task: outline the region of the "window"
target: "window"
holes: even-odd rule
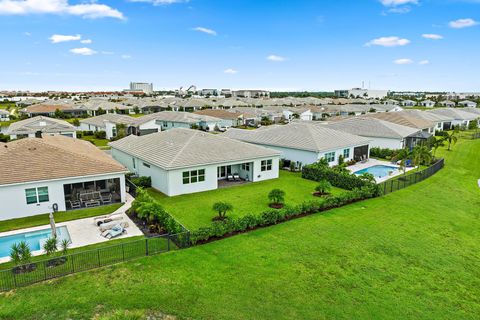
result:
[[[144,162],[143,161],[143,166],[147,167],[148,168],[152,167],[148,164]]]
[[[136,169],[136,163],[135,158],[132,158],[133,168],[134,169]]]
[[[269,160],[262,160],[261,163],[261,171],[268,171],[272,170],[272,161],[271,159]]]
[[[166,128],[168,126],[167,122],[163,121],[162,124],[162,126]]]
[[[205,169],[202,169],[198,170],[186,171],[182,173],[183,184],[187,184],[201,182],[205,181]]]
[[[325,156],[325,160],[326,158],[327,162],[331,162],[335,161],[335,152],[329,152],[331,153],[326,153]]]
[[[48,187],[41,187],[37,188],[33,188],[27,189],[25,190],[26,196],[26,200],[27,204],[34,204],[44,202],[48,202],[49,200]]]
[[[250,163],[244,163],[241,165],[241,169],[248,172],[250,171]]]
[[[346,159],[350,157],[350,149],[344,149],[343,151],[343,155],[344,159]]]

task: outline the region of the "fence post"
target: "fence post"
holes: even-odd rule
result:
[[[148,238],[145,239],[146,251],[146,256],[150,255],[149,254],[148,242]]]
[[[13,268],[12,270],[14,282],[14,288],[18,287],[17,286],[16,274]]]
[[[124,247],[124,243],[122,243],[122,260],[125,261],[125,254]]]
[[[47,280],[47,269],[46,262],[44,259],[43,263],[44,271],[44,279]]]
[[[71,260],[71,263],[72,273],[75,273],[74,259],[74,255],[72,255],[70,256]]]
[[[167,251],[170,251],[170,235],[168,235],[167,238]]]
[[[98,266],[100,267],[101,266],[100,261],[100,250],[97,249]]]

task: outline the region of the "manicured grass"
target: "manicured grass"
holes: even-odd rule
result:
[[[204,245],[75,275],[12,291],[0,296],[0,319],[92,319],[119,315],[118,319],[128,319],[125,315],[172,314],[181,319],[438,319],[476,319],[480,313],[480,240],[480,190],[477,185],[480,174],[480,140],[462,140],[449,152],[440,149],[437,155],[446,157],[446,167],[428,180],[383,197],[357,203],[322,214],[318,214]]]
[[[284,171],[280,171],[280,177],[277,179],[228,187],[206,192],[169,197],[151,188],[150,192],[164,207],[167,211],[188,228],[193,230],[203,226],[209,226],[213,217],[217,215],[212,209],[214,203],[220,201],[224,201],[233,205],[233,211],[227,214],[233,217],[243,216],[249,214],[259,214],[264,211],[269,209],[268,193],[273,189],[278,188],[286,192],[285,203],[291,205],[299,204],[305,201],[319,199],[311,195],[318,183],[301,178],[301,174]],[[335,188],[330,192],[337,194],[343,192],[341,189]]]
[[[82,136],[80,139],[91,142],[92,143],[96,146],[103,149],[105,148],[109,148],[108,143],[111,141],[107,139],[100,139],[96,138],[93,136]]]
[[[65,212],[59,212],[54,215],[56,223],[62,222],[96,216],[108,214],[113,212],[122,206],[122,204],[112,204],[110,205],[102,206],[93,208],[83,209],[74,210]],[[26,228],[49,224],[49,213],[34,216],[0,221],[0,232]]]

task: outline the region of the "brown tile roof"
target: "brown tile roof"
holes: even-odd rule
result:
[[[204,109],[206,110],[202,110],[194,112],[196,114],[201,115],[205,115],[228,120],[236,120],[243,116],[242,115],[242,114],[238,112],[230,112],[225,110],[219,109]]]
[[[123,172],[127,170],[123,166],[119,164],[104,152],[100,150],[89,142],[61,136],[47,136],[43,138],[27,138],[13,141],[0,146],[0,163],[9,170],[4,170],[0,176],[0,185],[46,180]]]
[[[56,111],[58,109],[61,111],[72,111],[76,109],[71,106],[67,105],[55,104],[36,104],[25,108],[21,111],[28,113],[52,113]]]

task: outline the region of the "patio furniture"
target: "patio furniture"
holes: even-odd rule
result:
[[[80,193],[78,197],[81,204],[87,207],[99,206],[101,202],[101,193],[98,191],[92,191],[94,192],[90,192]]]
[[[233,176],[234,180],[236,181],[240,181],[241,180],[239,174],[238,173],[234,173]]]
[[[230,175],[227,175],[227,180],[230,181],[234,181],[235,180],[233,175],[232,174],[228,174]]]
[[[102,236],[108,239],[111,239],[121,235],[127,231],[119,224],[113,227],[113,228],[102,233]]]
[[[119,216],[121,220],[124,217],[120,216],[125,212],[116,212],[118,213],[107,214],[109,215],[98,216],[93,218],[93,221],[95,225],[98,225],[97,221],[98,222],[102,222],[108,219],[113,220],[119,220],[118,218]]]
[[[98,200],[89,200],[84,202],[85,207],[88,208],[93,207],[100,206],[101,202]]]
[[[106,194],[101,195],[101,200],[102,204],[108,204],[112,203],[112,194],[110,193]]]
[[[102,233],[113,228],[114,227],[118,225],[123,226],[121,227],[126,228],[129,226],[128,222],[124,221],[112,221],[110,222],[101,224],[99,227],[100,232],[102,232]]]
[[[81,208],[81,202],[77,200],[69,200],[70,208],[73,209],[77,209]]]

